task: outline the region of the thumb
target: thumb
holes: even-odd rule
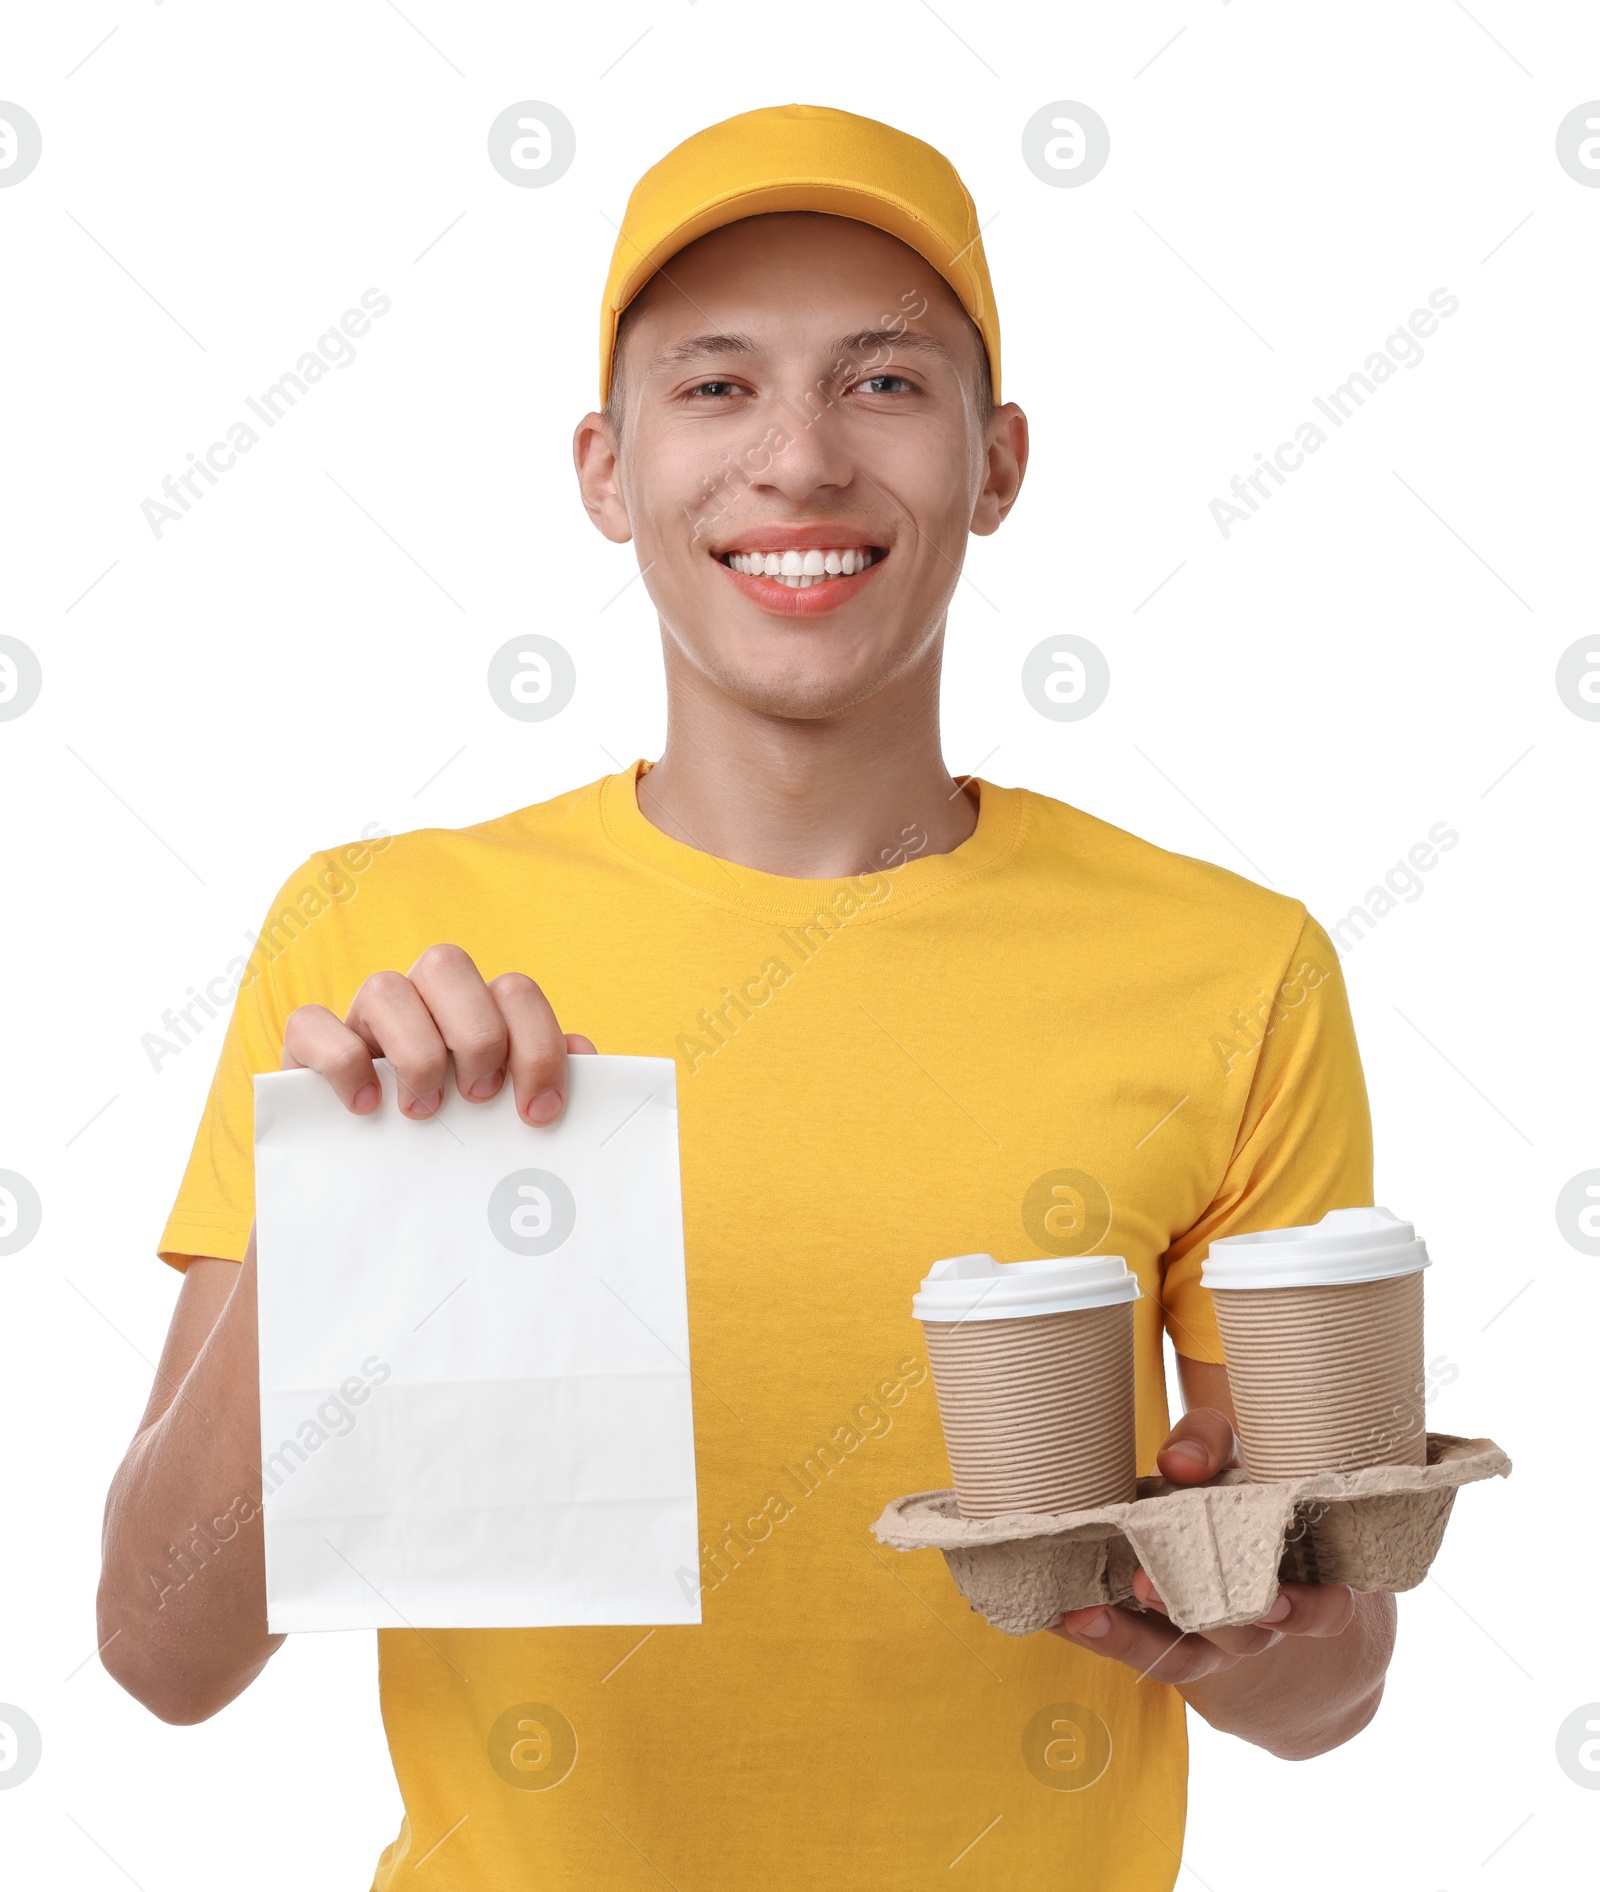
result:
[[[1184,1415],[1172,1430],[1157,1456],[1157,1469],[1175,1484],[1198,1484],[1239,1462],[1236,1436],[1228,1416],[1216,1408],[1195,1408]]]

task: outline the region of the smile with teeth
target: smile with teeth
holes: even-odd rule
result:
[[[852,547],[843,549],[734,552],[724,555],[723,562],[736,572],[773,579],[791,588],[806,588],[863,571],[881,556],[873,547]]]

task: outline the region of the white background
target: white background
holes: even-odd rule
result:
[[[12,13],[0,86],[44,127],[39,169],[1,197],[3,613],[44,664],[40,701],[0,731],[6,898],[0,1160],[40,1190],[43,1233],[0,1266],[0,1377],[9,1425],[0,1496],[0,1694],[40,1722],[45,1762],[0,1808],[12,1884],[363,1888],[399,1814],[377,1712],[371,1637],[297,1638],[217,1721],[168,1729],[119,1692],[91,1658],[101,1496],[138,1416],[178,1282],[152,1255],[208,1084],[221,1024],[153,1072],[140,1036],[234,956],[288,869],[365,826],[460,825],[547,797],[660,747],[664,705],[653,621],[630,556],[587,529],[568,468],[570,429],[593,399],[595,317],[616,218],[639,171],[709,120],[798,97],[882,116],[948,151],[978,201],[1004,325],[1007,392],[1031,414],[1036,459],[1012,521],[972,551],[949,631],[949,764],[1062,797],[1162,844],[1271,881],[1331,925],[1441,820],[1461,841],[1346,959],[1377,1124],[1378,1198],[1415,1220],[1431,1247],[1429,1352],[1454,1366],[1429,1423],[1502,1441],[1518,1463],[1511,1482],[1465,1492],[1432,1582],[1401,1602],[1401,1642],[1380,1718],[1352,1747],[1295,1768],[1196,1726],[1188,1883],[1222,1892],[1575,1884],[1593,1857],[1599,1804],[1556,1765],[1557,1725],[1600,1692],[1588,1592],[1598,1540],[1584,1502],[1599,1264],[1559,1235],[1556,1192],[1600,1157],[1594,1102],[1595,779],[1600,730],[1557,697],[1557,657],[1592,632],[1599,194],[1556,164],[1556,124],[1600,91],[1600,17],[1577,5],[1159,3],[1137,8],[659,4],[566,9],[372,0],[228,8],[107,2]],[[394,302],[337,371],[157,541],[139,509],[373,285]],[[1258,514],[1224,541],[1207,508],[1442,286],[1461,309]],[[578,695],[551,723],[512,722],[485,690],[489,655],[529,628],[563,640],[578,664]],[[1061,630],[1092,638],[1112,665],[1110,699],[1082,723],[1044,721],[1018,688],[1026,652]],[[577,127],[577,162],[549,189],[515,190],[486,161],[490,120],[526,98],[555,102]],[[1088,102],[1111,126],[1111,162],[1082,189],[1048,188],[1021,161],[1022,124],[1055,99]]]

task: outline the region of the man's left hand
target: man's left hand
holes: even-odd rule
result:
[[[1347,1586],[1283,1583],[1269,1611],[1255,1623],[1197,1633],[1181,1633],[1165,1619],[1165,1605],[1143,1568],[1135,1572],[1134,1593],[1147,1615],[1121,1607],[1095,1606],[1066,1613],[1050,1626],[1051,1632],[1168,1684],[1180,1686],[1226,1670],[1276,1647],[1287,1637],[1332,1638],[1349,1628],[1355,1611],[1354,1595]],[[1202,1407],[1189,1411],[1172,1431],[1157,1456],[1157,1470],[1174,1485],[1198,1485],[1240,1462],[1236,1436],[1227,1415],[1218,1410]]]

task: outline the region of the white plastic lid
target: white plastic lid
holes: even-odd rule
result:
[[[1139,1283],[1122,1256],[1057,1257],[1002,1263],[985,1253],[943,1259],[933,1265],[913,1301],[913,1317],[926,1322],[984,1321],[1052,1314],[1131,1302],[1140,1298]]]
[[[1345,1284],[1386,1279],[1416,1272],[1430,1265],[1424,1242],[1415,1236],[1414,1227],[1381,1206],[1333,1209],[1317,1224],[1227,1237],[1213,1241],[1202,1267],[1202,1285],[1215,1289],[1275,1288]]]

